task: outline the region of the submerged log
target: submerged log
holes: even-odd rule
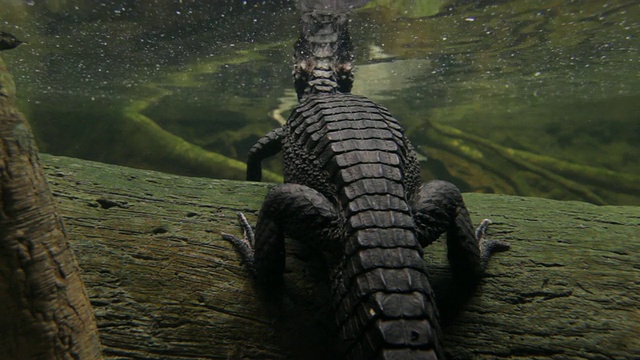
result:
[[[0,359],[101,359],[101,351],[95,319],[81,280],[77,263],[69,247],[62,222],[57,213],[54,199],[45,179],[29,124],[15,106],[15,88],[0,57]]]
[[[313,359],[330,358],[334,335],[321,264],[312,251],[288,242],[286,294],[280,307],[262,303],[231,245],[220,238],[220,232],[240,233],[234,212],[243,211],[253,222],[269,184],[182,177],[42,154],[46,172],[71,238],[71,245],[78,258],[97,319],[106,359]],[[512,250],[495,255],[482,282],[474,292],[466,292],[452,283],[441,242],[428,247],[425,255],[441,308],[446,350],[452,359],[539,358],[572,359],[640,358],[640,207],[597,206],[585,203],[482,194],[464,194],[475,221],[488,216],[494,221],[487,234],[492,238],[511,242]]]

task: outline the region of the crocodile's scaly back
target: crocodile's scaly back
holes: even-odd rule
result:
[[[286,126],[284,150],[285,176],[287,182],[302,184],[318,190],[334,202],[341,211],[339,229],[325,246],[332,279],[334,303],[337,321],[347,359],[367,359],[379,355],[426,359],[442,353],[438,343],[439,331],[434,298],[426,275],[422,249],[416,235],[416,226],[409,203],[409,196],[417,192],[419,185],[419,168],[413,152],[396,120],[382,107],[363,97],[340,93],[308,96],[294,111]]]

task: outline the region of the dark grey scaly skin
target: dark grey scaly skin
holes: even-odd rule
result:
[[[294,73],[300,103],[283,126],[266,135],[250,150],[247,173],[248,180],[261,180],[261,160],[283,151],[285,183],[270,189],[259,213],[255,234],[240,240],[225,234],[225,238],[234,242],[255,275],[258,286],[267,289],[277,289],[281,285],[285,262],[284,251],[284,235],[321,248],[329,266],[336,319],[343,344],[343,357],[347,359],[444,359],[434,295],[428,280],[422,249],[447,231],[448,260],[455,275],[473,282],[480,277],[492,250],[506,249],[508,244],[485,240],[482,236],[489,221],[484,221],[476,233],[458,188],[442,180],[421,184],[416,154],[398,123],[385,108],[363,97],[348,94],[353,80],[351,46],[347,29],[347,16],[343,14],[310,13],[303,15],[301,36],[295,47],[297,62]],[[246,231],[252,230],[240,213]]]

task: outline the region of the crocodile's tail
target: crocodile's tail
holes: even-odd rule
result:
[[[324,150],[318,152],[331,159],[325,166],[334,183],[339,185],[339,196],[346,221],[344,241],[337,266],[333,267],[333,294],[339,332],[345,346],[344,353],[346,359],[443,359],[443,354],[439,339],[441,338],[434,295],[427,277],[422,248],[416,236],[416,226],[407,198],[411,187],[416,187],[412,178],[417,172],[416,165],[409,157],[406,140],[397,121],[391,117],[387,110],[366,99],[349,95],[344,95],[331,100],[333,114],[321,117],[327,123],[314,133],[324,144]],[[318,108],[323,109],[323,99],[317,98]],[[305,119],[311,124],[313,115]],[[318,160],[324,162],[323,155]]]
[[[427,277],[422,250],[413,231],[414,224],[406,202],[392,195],[368,195],[355,199],[350,205],[350,211],[354,212],[350,217],[349,226],[352,230],[345,247],[345,257],[335,276],[333,293],[340,336],[345,346],[344,351],[345,359],[443,359],[440,342],[440,331],[434,295]]]
[[[312,158],[326,179],[307,178],[294,171],[284,174],[289,178],[304,182],[321,191],[327,182],[335,187],[324,192],[337,195],[346,222],[333,238],[338,241],[324,243],[333,283],[333,296],[340,336],[344,341],[346,359],[442,359],[442,351],[439,343],[440,335],[434,296],[427,278],[422,249],[416,236],[416,224],[406,198],[419,187],[419,170],[400,126],[387,110],[362,97],[344,94],[337,96],[310,96],[296,109],[289,120],[291,141],[284,157],[294,149],[296,155]]]

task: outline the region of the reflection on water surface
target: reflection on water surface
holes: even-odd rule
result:
[[[640,151],[636,142],[640,135],[640,60],[639,56],[640,6],[636,1],[390,1],[378,0],[353,15],[352,34],[358,53],[355,93],[366,95],[388,107],[399,118],[423,158],[424,176],[449,179],[468,191],[493,192],[581,200],[602,204],[640,204]],[[30,45],[1,53],[18,86],[23,108],[31,120],[42,150],[46,152],[191,175],[242,178],[242,163],[247,150],[256,139],[276,125],[296,103],[290,76],[292,46],[296,38],[297,16],[291,1],[267,2],[225,1],[209,4],[172,1],[107,2],[77,1],[35,2],[0,0],[1,28],[29,41]],[[278,161],[271,162],[271,170],[278,173]]]

